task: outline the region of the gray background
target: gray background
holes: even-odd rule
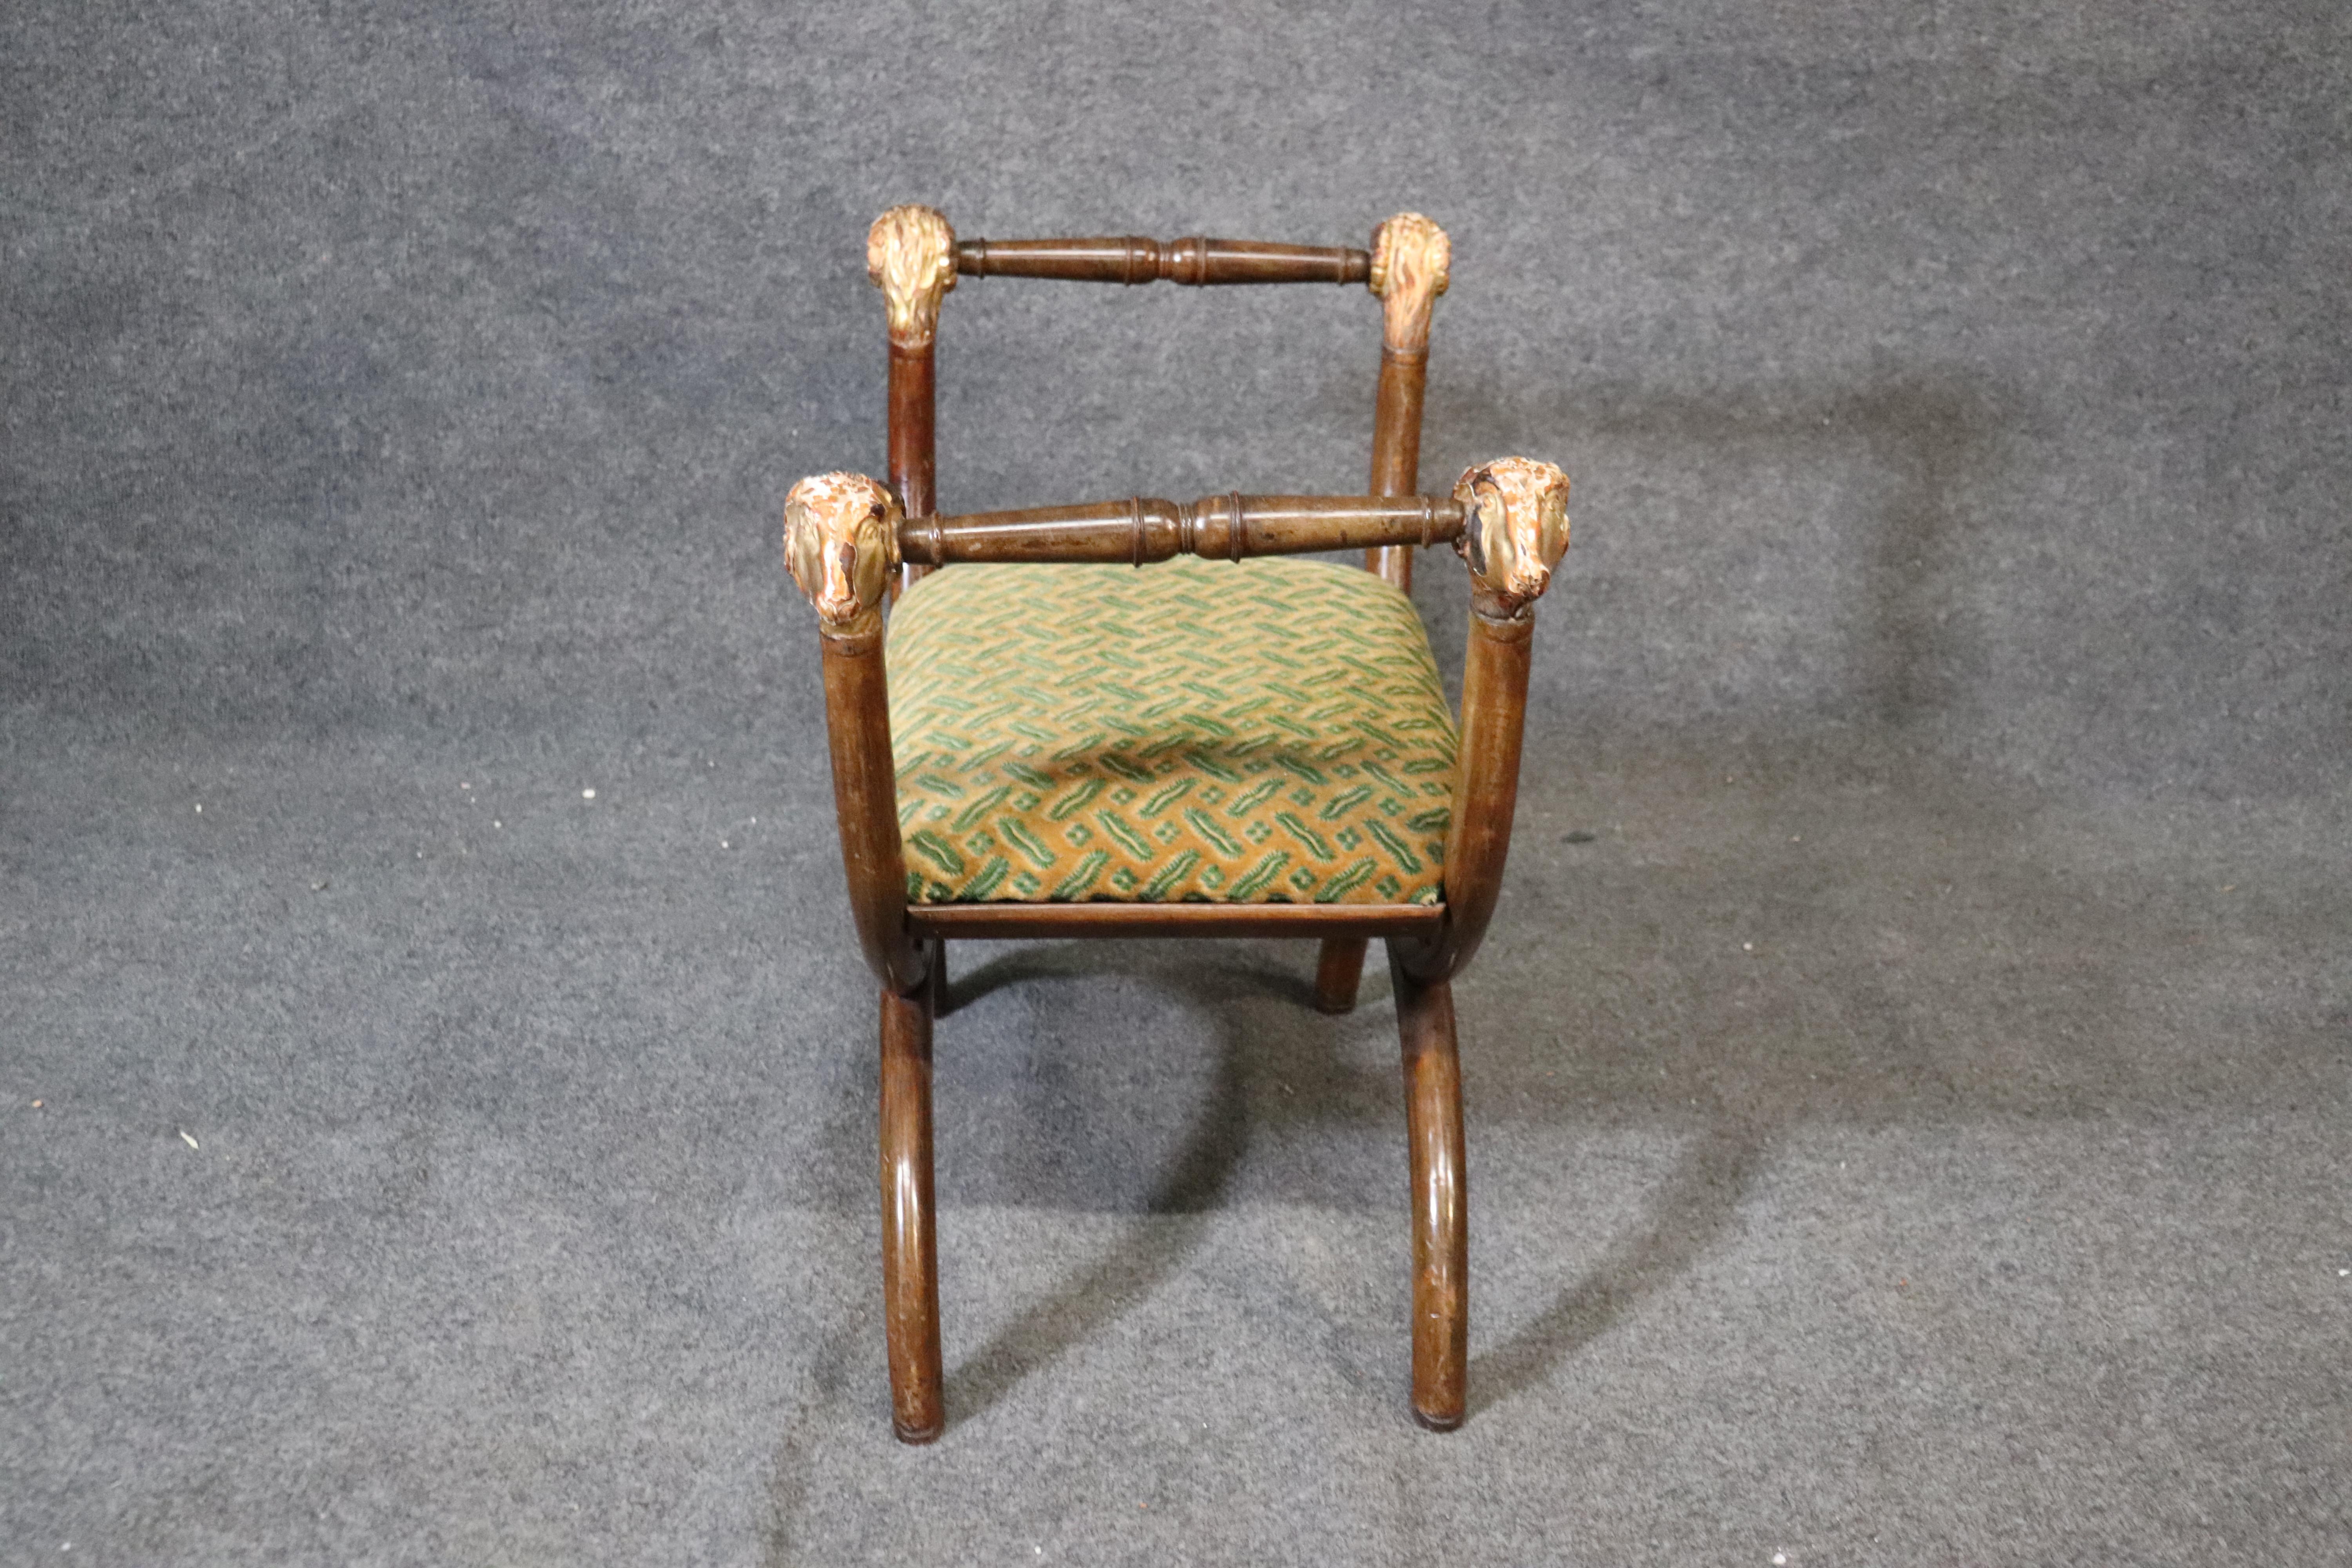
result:
[[[0,24],[0,1561],[120,1563],[1016,1561],[2323,1563],[2352,1531],[2352,1034],[2347,292],[2352,290],[2352,27],[2339,5],[1685,4],[1512,8],[668,7],[13,5]],[[1542,612],[1521,819],[1496,933],[1460,989],[1475,1195],[1474,1420],[1440,1438],[1406,1421],[1403,1150],[1387,981],[1345,1020],[1308,1012],[1304,944],[964,947],[938,1058],[950,1429],[927,1452],[889,1441],[877,1298],[870,993],[843,916],[809,621],[777,562],[780,498],[803,471],[881,466],[881,306],[862,275],[866,223],[902,200],[938,204],[966,235],[1194,232],[1355,244],[1390,211],[1424,209],[1454,236],[1454,290],[1438,306],[1423,482],[1514,450],[1570,469],[1577,542]],[[1123,290],[967,279],[945,306],[940,489],[950,510],[1094,496],[1362,485],[1378,307],[1360,290]],[[1460,570],[1426,557],[1416,595],[1449,675],[1459,668]]]

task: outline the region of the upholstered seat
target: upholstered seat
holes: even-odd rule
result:
[[[1071,901],[1432,904],[1440,902],[1456,736],[1423,625],[1407,596],[1371,573],[1306,559],[1179,560],[1142,567],[967,565],[923,578],[903,595],[889,622],[887,658],[898,806],[909,902]]]

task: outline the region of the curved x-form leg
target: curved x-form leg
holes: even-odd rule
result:
[[[905,1443],[927,1443],[940,1435],[944,1420],[933,1205],[931,1082],[932,1003],[928,984],[909,997],[885,988],[881,994],[880,1166],[886,1329],[895,1433]]]
[[[1465,1420],[1468,1309],[1467,1214],[1464,1124],[1454,1016],[1449,982],[1423,983],[1410,976],[1391,945],[1391,958],[1401,1037],[1408,1126],[1412,1217],[1412,1410],[1417,1422],[1433,1430],[1452,1430]]]

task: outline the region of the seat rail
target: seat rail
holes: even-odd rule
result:
[[[1151,936],[1178,937],[1412,937],[1434,940],[1444,923],[1443,905],[1394,904],[1084,903],[1002,903],[911,904],[906,911],[909,928],[919,939],[994,940]]]

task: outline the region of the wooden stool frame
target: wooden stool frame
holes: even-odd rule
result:
[[[1365,250],[1197,238],[958,239],[941,214],[912,205],[886,212],[868,235],[869,274],[884,292],[889,322],[888,486],[853,473],[821,475],[797,484],[786,504],[786,563],[818,612],[835,799],[854,924],[880,989],[880,1137],[885,1310],[894,1430],[904,1442],[928,1443],[944,1428],[932,1178],[931,1034],[945,992],[950,940],[1141,936],[1271,936],[1320,939],[1316,1005],[1334,1014],[1353,1007],[1370,940],[1382,939],[1393,979],[1403,1065],[1412,1217],[1412,1414],[1426,1427],[1450,1430],[1465,1418],[1468,1316],[1464,1124],[1451,984],[1483,939],[1501,883],[1514,810],[1536,601],[1567,542],[1566,479],[1552,466],[1513,457],[1470,469],[1445,498],[1417,494],[1419,437],[1431,306],[1446,286],[1451,244],[1438,226],[1414,213],[1390,218]],[[1368,568],[1409,592],[1413,550],[1448,542],[1470,563],[1472,605],[1441,904],[908,903],[882,644],[887,603],[925,573],[961,562],[1120,562],[1139,565],[1181,553],[1220,559],[1362,547]],[[960,517],[937,515],[934,467],[934,349],[940,302],[959,275],[1043,278],[1130,284],[1365,283],[1384,303],[1369,495],[1352,497],[1217,495],[1181,505],[1150,498]]]

